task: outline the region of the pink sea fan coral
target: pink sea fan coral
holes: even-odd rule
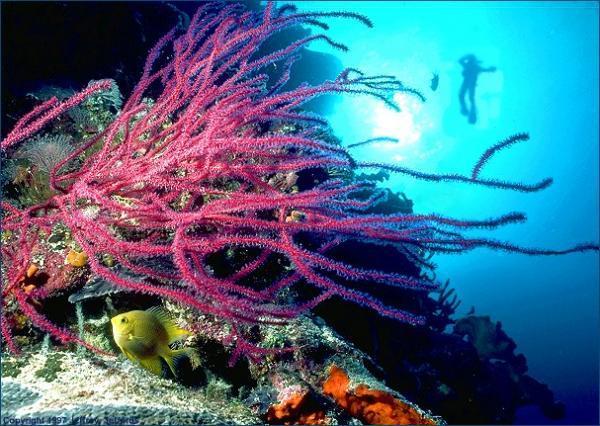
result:
[[[364,214],[365,210],[384,197],[368,183],[331,178],[311,188],[295,192],[273,184],[273,178],[313,168],[382,168],[433,181],[460,181],[513,190],[534,191],[550,185],[550,179],[531,185],[479,178],[480,171],[496,150],[488,151],[471,176],[427,174],[392,165],[355,162],[345,150],[318,137],[326,121],[300,109],[306,101],[326,93],[350,93],[376,97],[394,107],[390,94],[397,92],[420,95],[391,76],[366,76],[354,69],[346,69],[335,80],[282,92],[299,49],[316,39],[341,49],[346,48],[321,34],[308,36],[274,52],[256,54],[264,41],[287,27],[303,24],[327,28],[320,20],[329,17],[351,18],[370,26],[368,19],[351,13],[296,13],[292,6],[275,7],[270,2],[262,14],[243,11],[239,4],[202,4],[184,33],[176,38],[177,27],[160,39],[147,58],[142,77],[113,123],[54,167],[49,180],[57,194],[43,204],[19,210],[4,202],[3,228],[12,235],[3,250],[6,272],[3,284],[3,304],[12,297],[34,324],[66,341],[82,341],[42,319],[16,284],[28,266],[37,230],[48,230],[59,221],[69,227],[74,239],[89,257],[89,266],[95,274],[125,289],[161,296],[232,322],[236,331],[239,324],[282,323],[335,296],[370,307],[381,314],[413,324],[423,323],[423,317],[387,306],[367,294],[348,287],[342,282],[356,280],[415,289],[431,289],[432,282],[388,272],[361,269],[326,256],[329,249],[347,240],[358,240],[397,247],[406,252],[421,250],[458,252],[483,246],[532,254],[555,254],[598,249],[597,245],[587,244],[564,250],[527,249],[489,239],[464,237],[459,231],[465,228],[489,228],[524,220],[523,214],[511,213],[491,220],[458,220],[437,215],[394,214],[390,215]],[[2,150],[8,150],[93,93],[110,88],[110,81],[100,81],[61,103],[52,98],[21,119],[2,143]],[[223,278],[212,273],[206,258],[226,248],[258,247],[260,254]],[[290,264],[289,272],[262,289],[246,285],[243,278],[263,265],[273,253],[283,258]],[[281,291],[300,282],[318,289],[312,299],[294,303],[277,298]],[[275,63],[284,66],[279,80],[272,82],[264,72],[266,66]],[[287,133],[270,131],[272,124],[295,123],[297,131]],[[239,337],[236,353],[262,352]],[[86,153],[86,159],[79,170],[67,171],[63,166]],[[301,243],[299,236],[306,233],[319,244],[313,249]],[[3,316],[2,334],[9,347],[15,347]],[[106,267],[99,259],[109,253],[120,268]],[[172,268],[154,266],[153,260],[167,259]],[[367,190],[374,194],[367,199],[359,195]],[[136,237],[126,237],[134,229]]]

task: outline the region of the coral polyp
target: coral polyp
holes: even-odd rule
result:
[[[431,280],[354,266],[327,255],[330,250],[351,239],[394,248],[408,255],[420,252],[461,252],[481,246],[529,254],[555,254],[598,249],[597,244],[585,244],[563,250],[529,249],[489,239],[463,236],[462,229],[492,228],[525,220],[525,216],[516,212],[485,220],[461,220],[438,215],[396,214],[374,214],[366,212],[385,199],[386,193],[367,181],[331,177],[329,170],[345,170],[350,177],[357,168],[378,168],[436,182],[456,181],[518,191],[540,191],[552,182],[548,179],[533,184],[513,183],[479,177],[484,165],[500,148],[526,138],[520,134],[486,151],[470,175],[437,175],[410,170],[396,165],[358,162],[344,149],[322,137],[327,124],[324,119],[302,110],[303,103],[327,93],[372,96],[394,107],[391,94],[401,92],[408,96],[422,96],[392,76],[367,76],[355,69],[345,69],[336,79],[317,85],[284,90],[299,49],[318,40],[344,50],[342,45],[321,34],[306,37],[267,54],[259,50],[268,38],[291,26],[310,25],[325,28],[324,18],[349,18],[370,26],[368,19],[352,13],[296,13],[293,7],[269,4],[262,14],[243,11],[238,4],[202,5],[179,37],[177,27],[162,37],[148,55],[141,79],[112,123],[71,152],[50,171],[49,183],[54,192],[46,202],[20,209],[4,201],[2,224],[6,237],[3,246],[2,335],[8,347],[17,350],[8,324],[9,302],[26,315],[33,324],[66,342],[74,342],[95,349],[68,331],[56,327],[37,312],[33,300],[43,296],[43,288],[25,293],[20,284],[32,262],[33,250],[41,234],[49,235],[58,223],[67,227],[93,274],[123,289],[159,296],[233,323],[233,334],[244,324],[281,324],[302,314],[328,298],[339,297],[376,310],[382,315],[415,325],[425,323],[422,315],[392,307],[347,283],[360,282],[428,291],[436,286]],[[62,102],[53,97],[22,118],[0,146],[9,155],[20,143],[36,134],[48,124],[95,93],[110,90],[113,83],[103,79]],[[209,259],[250,249],[251,254],[225,274],[216,273]],[[278,277],[264,286],[253,285],[247,278],[275,258],[282,269]],[[326,178],[292,190],[298,176],[318,168]],[[300,284],[315,290],[300,301],[284,297],[285,290]],[[237,333],[237,356],[262,351]],[[266,67],[275,63],[283,70],[274,81],[266,74]],[[102,260],[111,257],[110,266]]]

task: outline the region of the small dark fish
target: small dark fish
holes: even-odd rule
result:
[[[431,86],[430,86],[432,91],[436,91],[438,87],[439,83],[439,74],[437,73],[433,73],[433,76],[431,80]]]

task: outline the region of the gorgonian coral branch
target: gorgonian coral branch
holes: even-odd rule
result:
[[[478,177],[478,172],[471,176],[456,174],[444,174],[428,173],[399,166],[388,164],[369,162],[358,162],[357,166],[368,168],[376,168],[407,175],[414,178],[434,182],[453,182],[470,183],[493,188],[514,190],[522,192],[536,192],[544,189],[550,186],[553,182],[553,178],[546,178],[534,184],[529,184],[518,182],[508,182],[496,179],[482,179]]]
[[[351,144],[348,145],[347,148],[352,148],[372,143],[379,142],[388,142],[397,143],[400,141],[396,138],[386,137],[375,137],[377,138],[372,138],[359,142]]]
[[[58,223],[66,225],[81,248],[87,253],[92,272],[124,289],[164,297],[205,313],[216,315],[234,324],[280,324],[305,312],[328,298],[339,297],[374,309],[380,314],[413,324],[423,324],[424,316],[393,308],[351,286],[352,281],[429,291],[433,284],[426,279],[357,267],[328,257],[329,250],[352,239],[399,251],[420,263],[418,252],[459,252],[485,247],[529,254],[554,254],[599,249],[594,243],[561,250],[530,249],[488,239],[467,238],[461,234],[465,229],[492,228],[526,220],[523,214],[513,213],[486,220],[461,220],[438,215],[392,214],[367,214],[368,209],[386,200],[386,195],[366,182],[350,182],[334,178],[295,193],[272,183],[277,176],[288,176],[309,169],[380,168],[435,182],[454,181],[528,192],[541,190],[550,184],[549,178],[534,185],[478,178],[479,171],[493,154],[513,142],[503,142],[484,153],[471,176],[424,173],[396,165],[355,162],[345,149],[318,137],[327,121],[300,109],[307,101],[327,93],[349,93],[375,97],[395,108],[393,93],[422,96],[391,76],[367,76],[350,67],[332,81],[283,91],[299,49],[316,39],[340,48],[344,46],[322,35],[310,36],[268,53],[257,54],[267,39],[291,26],[305,24],[325,28],[320,19],[331,17],[351,18],[370,26],[366,17],[345,13],[295,13],[293,7],[268,5],[262,15],[241,10],[238,4],[213,5],[209,3],[201,5],[185,32],[177,37],[177,27],[163,37],[149,53],[141,78],[115,121],[53,168],[49,183],[58,193],[44,204],[21,210],[4,203],[3,229],[11,231],[12,239],[2,251],[7,274],[3,283],[3,307],[11,297],[34,324],[63,341],[89,345],[43,319],[18,285],[32,258],[31,238]],[[94,92],[107,89],[109,82],[100,82],[63,102],[49,101],[24,117],[2,143],[2,149],[10,148]],[[228,249],[240,250],[254,248],[260,254],[220,277],[212,271],[209,258]],[[249,285],[248,280],[275,255],[286,268],[262,289]],[[316,290],[310,299],[295,303],[282,297],[282,291],[298,284],[313,286]],[[264,70],[271,64],[281,64],[282,74],[271,82]],[[16,349],[4,316],[1,331],[10,349]],[[250,352],[253,345],[241,338],[235,355]],[[121,269],[108,267],[99,260],[109,253]],[[86,157],[76,172],[64,166],[81,158]],[[276,131],[280,124],[294,125],[295,132]],[[307,235],[317,248],[306,248]],[[159,94],[148,102],[149,91]]]
[[[477,178],[482,169],[491,158],[494,155],[499,151],[512,145],[518,142],[529,140],[529,135],[526,133],[520,133],[512,136],[496,144],[485,151],[480,158],[473,168],[471,176],[474,180]]]
[[[4,150],[34,134],[40,130],[44,125],[53,120],[66,111],[76,106],[95,93],[104,90],[108,90],[112,84],[112,80],[103,80],[94,83],[82,91],[61,103],[57,103],[57,98],[52,98],[39,106],[16,123],[14,128],[0,144],[0,148]]]

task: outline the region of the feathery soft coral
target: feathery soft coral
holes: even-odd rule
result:
[[[244,11],[239,4],[202,4],[184,33],[176,38],[177,27],[164,36],[150,52],[141,78],[114,122],[52,169],[50,183],[57,194],[43,204],[19,210],[3,202],[3,228],[11,233],[12,240],[2,248],[7,274],[3,283],[2,304],[12,297],[34,324],[65,342],[73,341],[94,349],[67,331],[50,324],[30,304],[29,296],[16,285],[30,261],[32,243],[39,229],[47,230],[58,222],[65,224],[87,256],[93,273],[125,289],[157,295],[224,319],[236,324],[280,323],[301,314],[327,298],[337,296],[370,307],[381,314],[413,324],[423,323],[423,317],[383,305],[382,301],[343,285],[344,280],[358,280],[417,289],[431,289],[431,282],[397,274],[357,268],[327,256],[328,250],[340,243],[354,239],[411,250],[459,252],[482,246],[531,254],[555,254],[598,249],[597,245],[587,244],[564,250],[528,250],[508,243],[462,236],[459,231],[466,228],[489,228],[524,220],[522,214],[512,213],[496,219],[464,221],[435,215],[392,214],[388,215],[363,214],[364,210],[384,199],[369,183],[329,179],[307,190],[294,193],[269,183],[273,177],[311,169],[377,167],[432,181],[458,181],[514,190],[537,191],[549,185],[550,179],[531,185],[479,178],[482,167],[501,146],[486,152],[470,176],[428,174],[392,165],[355,162],[344,149],[316,137],[326,121],[300,109],[306,101],[326,93],[346,93],[373,96],[395,108],[391,95],[398,92],[421,96],[391,76],[366,76],[356,69],[346,69],[335,80],[282,92],[300,48],[317,39],[342,50],[346,48],[322,34],[312,35],[261,56],[256,54],[265,40],[287,27],[303,24],[326,28],[321,19],[331,17],[351,18],[370,26],[368,19],[351,13],[298,13],[289,5],[277,8],[270,2],[262,14]],[[21,119],[0,145],[7,151],[92,94],[109,88],[109,81],[100,81],[61,103],[52,98]],[[207,265],[206,258],[222,249],[256,247],[260,255],[226,277],[217,277]],[[272,253],[284,257],[294,268],[262,290],[244,284],[243,278],[263,265]],[[281,291],[301,281],[319,290],[312,300],[286,304],[277,297]],[[297,124],[298,131],[287,134],[264,130],[281,122]],[[238,336],[236,355],[263,351]],[[265,67],[277,63],[284,66],[278,81],[270,82]],[[88,154],[81,168],[73,172],[63,167],[84,153]],[[299,240],[299,234],[308,234],[320,244],[314,249],[305,248]],[[16,349],[4,316],[1,333],[10,348]],[[150,259],[167,259],[174,266],[169,272],[153,265]],[[99,262],[108,253],[120,265],[120,272]],[[118,229],[135,229],[140,238],[128,238]],[[366,189],[374,193],[369,199],[359,197]],[[144,98],[158,92],[152,102]],[[135,279],[136,274],[154,280]]]

